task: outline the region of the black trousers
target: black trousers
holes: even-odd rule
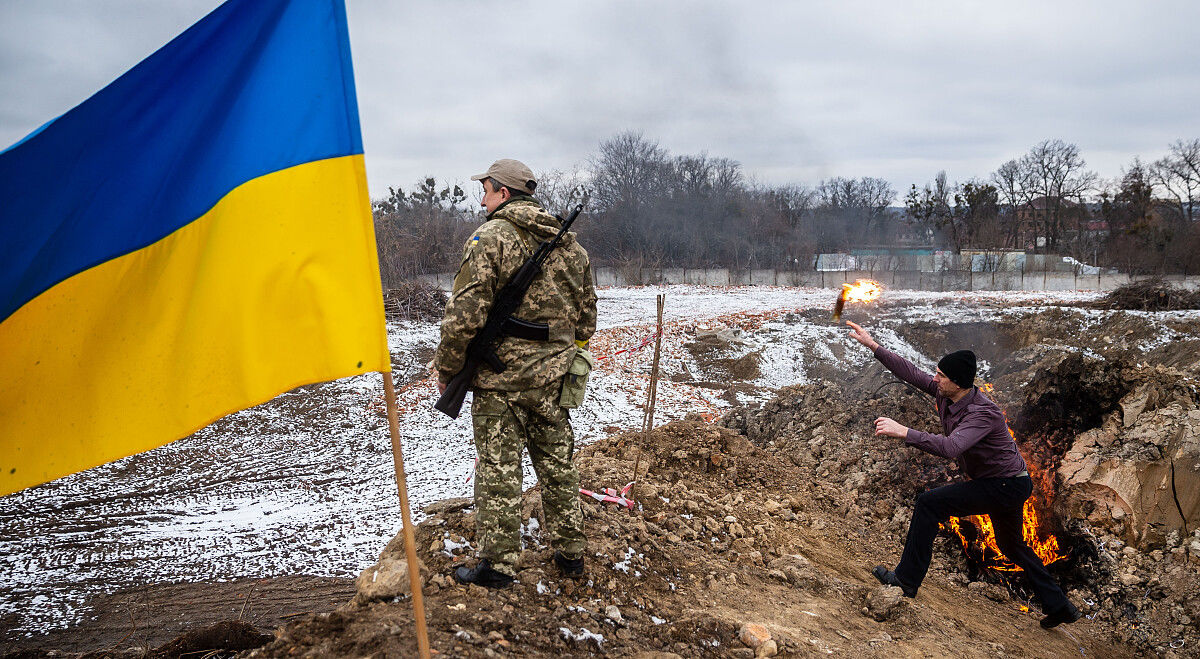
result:
[[[932,545],[941,524],[949,518],[985,514],[989,516],[994,528],[997,545],[1006,557],[1022,568],[1045,612],[1055,611],[1069,602],[1040,559],[1025,543],[1022,534],[1023,504],[1033,491],[1032,480],[1027,476],[1005,478],[982,478],[936,488],[923,493],[917,497],[902,557],[895,570],[896,577],[904,584],[916,589],[924,579],[932,558]]]

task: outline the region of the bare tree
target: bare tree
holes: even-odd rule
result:
[[[1170,146],[1170,150],[1167,156],[1155,162],[1149,168],[1150,176],[1153,182],[1164,190],[1176,203],[1181,216],[1187,220],[1200,219],[1200,138],[1186,142],[1178,140]]]
[[[639,132],[625,132],[600,143],[598,153],[591,161],[593,191],[598,209],[606,210],[621,209],[627,211],[635,211],[661,191],[668,168],[667,152],[655,142],[646,139]]]
[[[1036,145],[1020,160],[1020,168],[1024,170],[1022,178],[1030,186],[1027,192],[1032,193],[1028,202],[1030,209],[1040,221],[1047,251],[1052,252],[1060,247],[1065,229],[1066,210],[1073,208],[1078,209],[1082,204],[1084,195],[1095,187],[1097,176],[1094,172],[1084,170],[1086,163],[1080,154],[1077,146],[1056,139],[1044,141]],[[1042,200],[1041,208],[1033,208],[1033,200]]]
[[[1021,214],[1020,210],[1032,202],[1033,188],[1029,179],[1029,172],[1018,159],[1012,159],[1001,165],[990,177],[998,192],[1001,209],[1000,220],[1004,228],[1005,238],[1004,246],[1013,248],[1023,246]]]
[[[913,184],[906,199],[906,213],[910,220],[945,237],[955,253],[959,253],[964,245],[964,241],[957,215],[951,205],[951,199],[954,195],[954,191],[947,181],[945,170],[938,172],[932,184],[928,183],[920,190]]]
[[[565,213],[576,204],[581,202],[589,192],[589,182],[583,172],[575,168],[569,171],[555,170],[549,170],[541,172],[537,175],[536,197],[540,200],[546,209],[553,213]]]
[[[439,186],[435,178],[426,176],[408,194],[401,188],[389,188],[389,195],[372,203],[377,246],[383,283],[388,288],[419,274],[453,271],[458,265],[462,247],[477,223],[477,217],[466,205],[466,194],[460,186],[447,184]]]
[[[835,231],[823,241],[823,249],[846,247],[851,242],[875,241],[884,242],[888,207],[897,195],[887,181],[881,178],[865,177],[856,180],[840,177],[820,181],[815,191],[818,202],[818,211]],[[830,245],[828,239],[836,236],[840,245]]]
[[[1136,158],[1120,179],[1101,193],[1101,213],[1109,225],[1109,234],[1105,244],[1105,256],[1126,272],[1137,273],[1162,272],[1165,248],[1171,237],[1171,229],[1154,212],[1153,186],[1148,168]]]
[[[958,217],[961,227],[960,231],[964,236],[968,247],[976,247],[992,249],[1003,246],[1002,228],[999,223],[999,192],[995,186],[986,182],[971,180],[956,186],[955,203],[955,213]]]

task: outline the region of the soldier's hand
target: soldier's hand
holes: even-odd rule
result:
[[[443,394],[446,390],[447,384],[440,381],[440,380],[437,382],[437,386],[439,394]]]
[[[859,325],[850,321],[846,321],[846,324],[851,327],[850,337],[854,339],[872,351],[879,347],[878,342],[874,340],[868,332]]]
[[[908,428],[887,417],[878,417],[875,422],[875,434],[899,438],[904,438],[907,436]]]

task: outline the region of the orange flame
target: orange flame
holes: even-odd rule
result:
[[[853,285],[849,284],[843,284],[843,299],[847,302],[868,302],[878,298],[882,293],[883,289],[881,284],[872,280],[858,279]]]
[[[1014,572],[1022,570],[1002,553],[996,542],[994,528],[989,516],[977,515],[968,518],[979,531],[978,536],[975,541],[969,541],[962,531],[960,518],[951,517],[943,527],[952,531],[959,539],[968,554],[972,545],[977,548],[985,566],[1001,571]],[[1022,534],[1024,541],[1047,566],[1068,557],[1061,552],[1058,540],[1053,534],[1047,533],[1044,538],[1040,528],[1036,497],[1032,496],[1024,502],[1023,515]],[[980,387],[989,393],[995,388],[989,383],[985,383]],[[1006,428],[1015,443],[1016,437],[1011,427]],[[1007,414],[1005,420],[1007,425]]]
[[[981,515],[967,518],[979,529],[978,538],[974,541],[968,541],[962,530],[960,519],[952,517],[948,521],[948,527],[959,539],[966,551],[973,544],[979,549],[985,565],[996,570],[1014,572],[1022,569],[1005,556],[996,543],[994,527],[989,517]],[[1052,534],[1047,534],[1045,538],[1040,537],[1039,520],[1035,498],[1032,497],[1025,502],[1023,512],[1023,540],[1035,552],[1046,566],[1065,558],[1065,554],[1061,553],[1057,538]]]

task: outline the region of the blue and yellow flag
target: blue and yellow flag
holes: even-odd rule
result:
[[[379,276],[343,0],[230,0],[92,97],[0,154],[0,495],[172,442],[231,412],[258,404],[299,385],[389,368]]]

